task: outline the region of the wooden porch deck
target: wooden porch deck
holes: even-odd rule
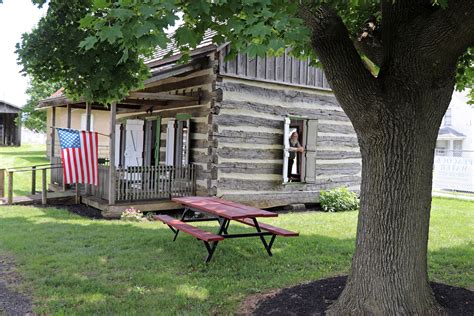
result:
[[[67,204],[74,204],[76,194],[75,191],[66,191],[64,192],[48,192],[48,204],[56,205]],[[12,205],[25,205],[42,204],[42,194],[40,193],[32,195],[24,196],[19,196],[13,197]],[[0,199],[0,205],[8,205],[8,199],[9,198],[5,197]]]

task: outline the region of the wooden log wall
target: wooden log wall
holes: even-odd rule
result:
[[[232,77],[222,76],[217,82],[217,101],[213,104],[209,121],[212,132],[212,143],[210,170],[213,181],[211,189],[217,196],[261,207],[270,207],[295,203],[313,203],[318,201],[320,191],[344,185],[357,192],[360,188],[361,159],[357,139],[351,123],[331,93],[312,89],[291,87],[263,82],[243,80]],[[282,184],[283,152],[283,139],[284,117],[289,115],[318,120],[316,163],[316,182],[312,184],[296,183]]]
[[[278,57],[273,57],[268,55],[264,57],[249,58],[247,54],[238,54],[235,58],[228,60],[224,58],[229,52],[229,45],[221,51],[219,73],[223,75],[262,81],[286,84],[288,85],[324,89],[330,89],[329,85],[324,75],[323,71],[319,68],[311,66],[309,60],[301,60],[294,57],[289,54],[288,48],[283,55]]]

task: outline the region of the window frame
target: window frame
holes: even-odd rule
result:
[[[308,123],[310,121],[315,121],[317,127],[318,120],[304,116],[290,115],[285,116],[283,121],[284,125],[283,136],[283,159],[282,182],[283,185],[304,185],[314,183],[314,181],[307,181],[307,177],[306,175],[308,160],[307,154]],[[292,119],[298,121],[302,121],[302,132],[303,146],[305,150],[301,155],[300,177],[300,181],[290,181],[288,173],[289,155],[289,148],[290,128]]]

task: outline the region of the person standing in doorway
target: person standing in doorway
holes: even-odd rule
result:
[[[304,152],[304,148],[300,143],[298,139],[299,135],[296,131],[291,134],[289,141],[289,146],[290,144],[289,151],[288,172],[288,176],[291,180],[292,175],[292,171],[297,152],[301,152],[300,153]]]

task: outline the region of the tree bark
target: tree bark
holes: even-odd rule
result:
[[[449,103],[444,97],[441,102],[433,100],[438,106],[437,115],[427,116],[422,104],[414,104],[404,111],[397,109],[396,113],[385,111],[380,114],[379,120],[371,129],[371,133],[357,130],[362,157],[361,203],[360,207],[356,241],[356,249],[353,259],[351,272],[346,287],[337,302],[330,307],[329,315],[442,315],[443,311],[436,301],[429,286],[427,270],[427,249],[432,183],[432,170],[438,127],[445,109]],[[429,93],[428,91],[414,91],[411,99],[417,99]],[[396,108],[392,101],[386,100],[384,105],[385,109]],[[451,91],[444,91],[449,100]],[[422,122],[427,120],[431,121],[427,124]],[[404,103],[401,99],[395,102]]]

